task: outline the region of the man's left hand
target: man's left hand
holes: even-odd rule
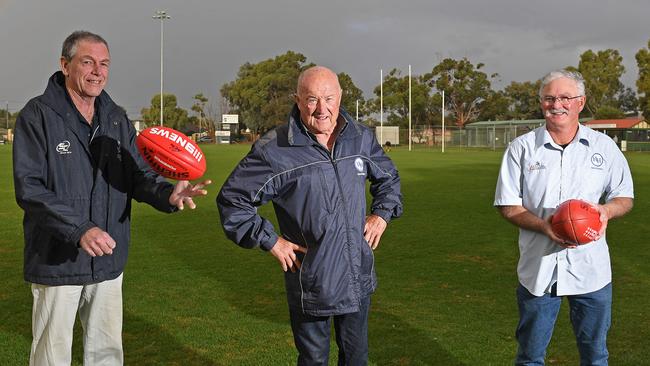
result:
[[[187,204],[191,209],[195,209],[196,205],[193,201],[193,197],[198,196],[202,196],[207,195],[207,191],[202,188],[212,183],[210,180],[206,180],[193,186],[188,180],[179,180],[175,186],[173,191],[169,198],[169,204],[176,206],[180,210],[184,210],[184,205]]]
[[[609,212],[605,206],[603,205],[597,204],[593,204],[594,207],[598,210],[600,217],[601,224],[601,228],[598,233],[596,238],[594,239],[596,240],[600,239],[605,233],[608,224],[609,218]]]
[[[366,222],[364,228],[364,237],[365,239],[373,250],[376,249],[379,244],[380,239],[387,226],[387,222],[379,216],[375,215],[370,215],[366,217]]]

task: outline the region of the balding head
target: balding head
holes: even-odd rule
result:
[[[300,94],[306,83],[311,83],[315,78],[320,80],[327,79],[334,80],[339,90],[341,89],[339,82],[338,77],[333,71],[326,67],[322,66],[313,66],[302,71],[298,77],[297,88],[296,93]]]

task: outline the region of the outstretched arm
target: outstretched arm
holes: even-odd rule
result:
[[[179,210],[183,210],[185,202],[192,209],[196,209],[196,205],[193,200],[193,197],[198,196],[203,196],[207,195],[207,191],[203,188],[211,183],[211,180],[206,180],[195,185],[193,185],[188,181],[182,180],[177,182],[169,198],[169,203],[174,206],[176,206]]]

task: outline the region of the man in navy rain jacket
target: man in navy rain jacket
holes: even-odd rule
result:
[[[355,121],[340,107],[342,91],[336,74],[325,67],[315,66],[302,72],[299,78],[295,103],[287,124],[280,126],[263,136],[234,170],[223,186],[217,200],[225,233],[232,241],[245,248],[261,247],[276,257],[285,272],[285,282],[294,340],[299,353],[298,365],[328,365],[330,321],[334,320],[340,365],[366,365],[368,356],[367,329],[370,298],[376,287],[373,253],[389,221],[402,213],[400,179],[394,165],[384,153],[371,130]],[[281,234],[277,234],[271,222],[257,214],[257,207],[269,201],[273,202]],[[366,215],[366,180],[370,181],[370,191],[373,197],[370,215]]]
[[[179,181],[174,187],[148,168],[135,147],[135,131],[124,110],[116,105],[104,90],[108,77],[110,58],[107,42],[101,37],[90,32],[76,31],[63,42],[60,71],[51,76],[44,94],[29,101],[18,116],[13,147],[14,182],[17,202],[24,211],[24,279],[31,284],[33,299],[32,327],[33,339],[29,365],[70,365],[73,328],[77,311],[84,329],[84,365],[121,365],[123,361],[121,334],[122,324],[122,276],[129,248],[131,198],[148,203],[160,211],[173,212],[187,204],[191,209],[195,207],[192,197],[207,194],[202,188],[208,181],[192,186],[188,181]]]

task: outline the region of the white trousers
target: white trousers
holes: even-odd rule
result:
[[[84,366],[123,365],[122,333],[122,273],[118,278],[100,283],[80,286],[67,285],[63,286],[51,286],[32,284],[33,303],[32,322],[33,339],[30,356],[30,366],[69,366],[71,362],[71,354],[74,323],[77,311],[83,328]]]

